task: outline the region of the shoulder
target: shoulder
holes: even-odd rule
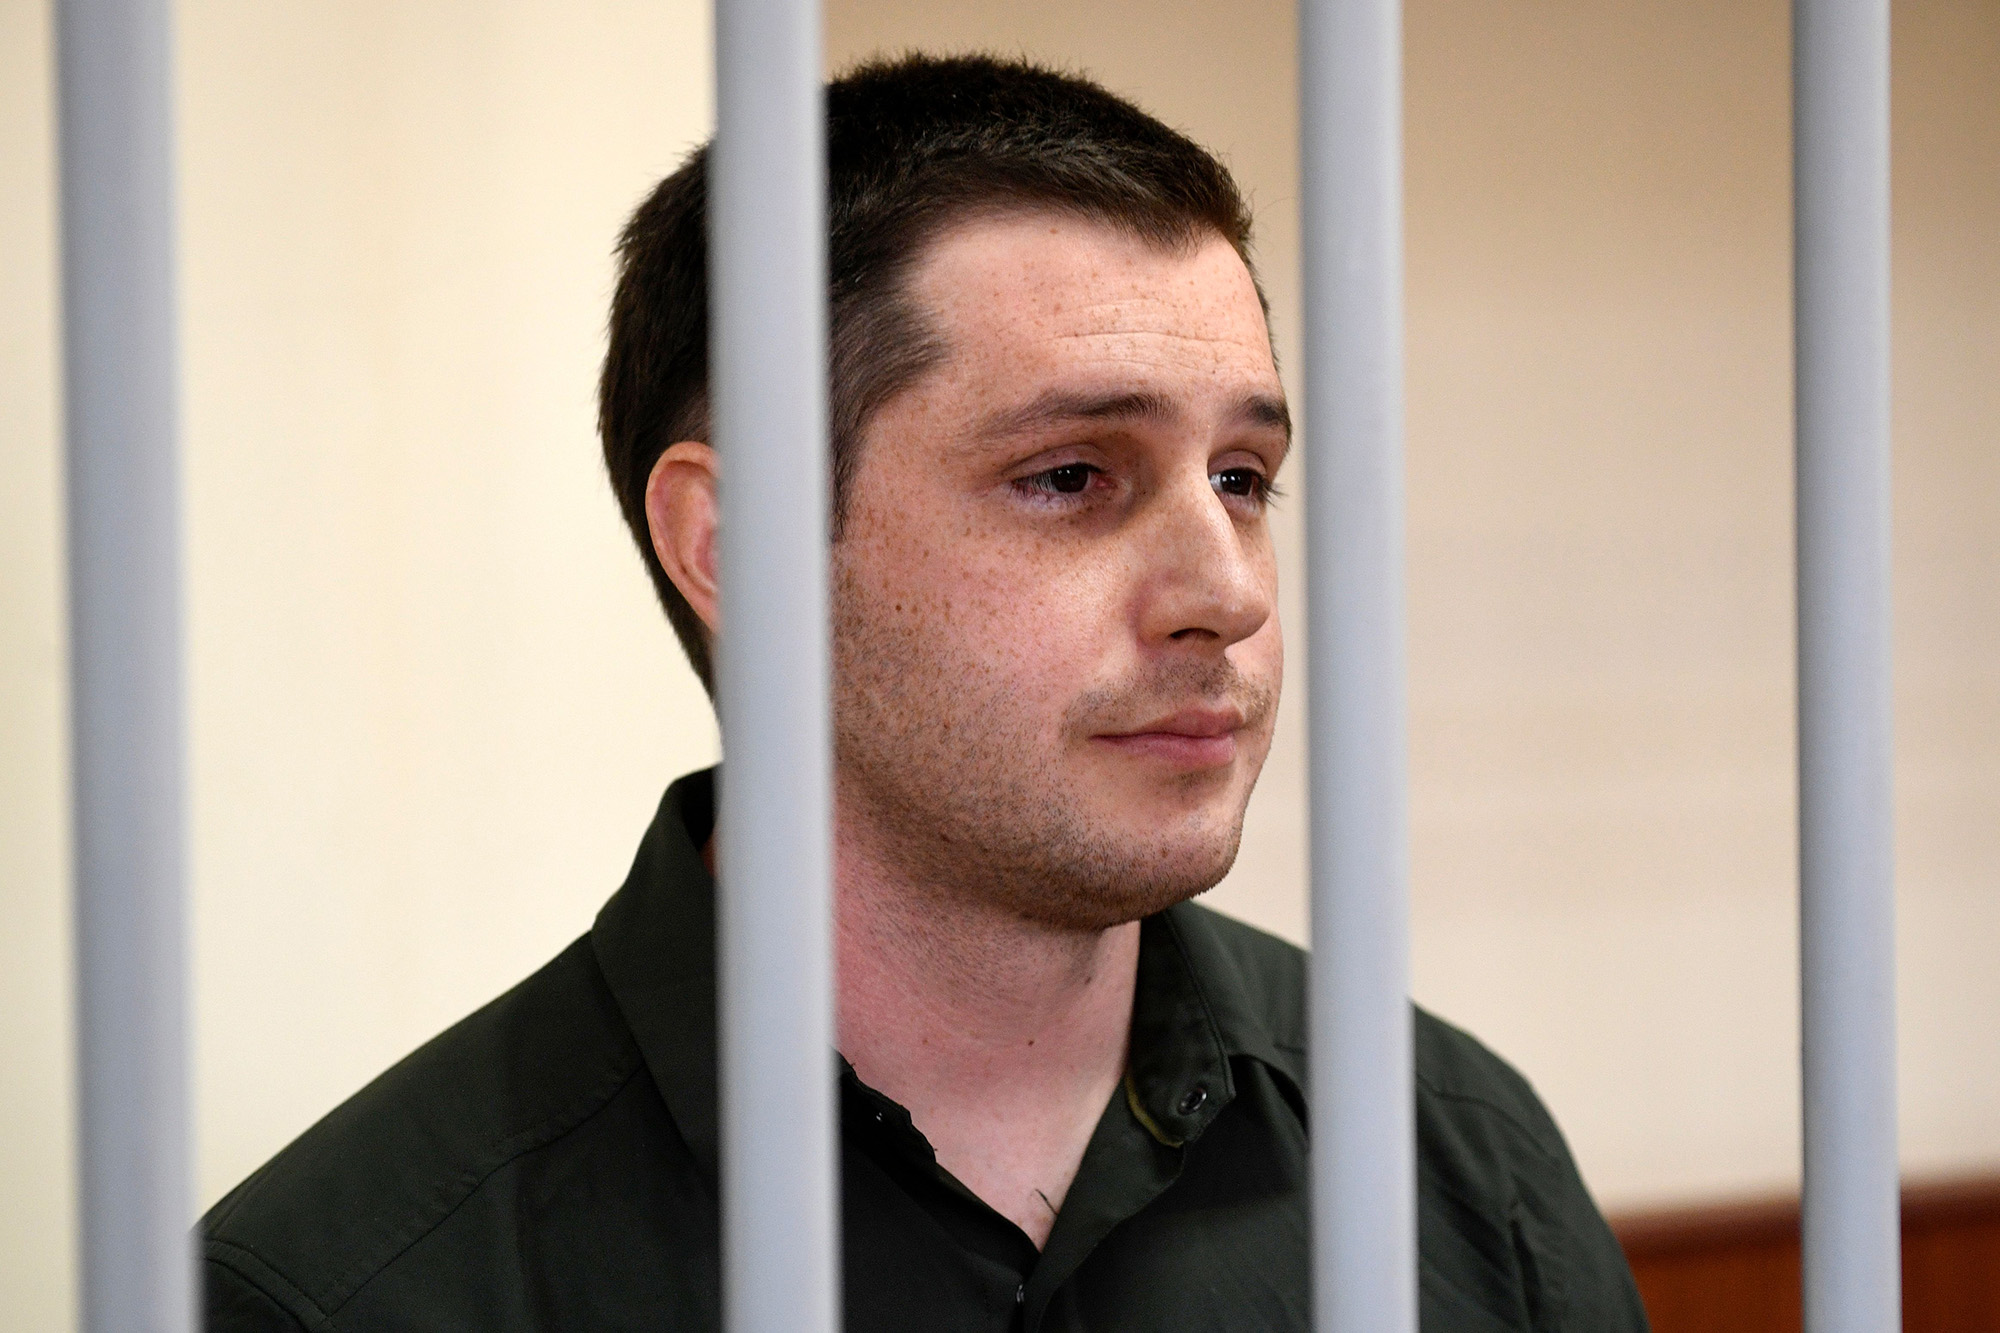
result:
[[[1447,1288],[1499,1284],[1518,1290],[1535,1329],[1645,1329],[1646,1321],[1622,1251],[1587,1190],[1555,1121],[1525,1077],[1471,1035],[1419,1008],[1415,1010],[1414,1051],[1420,1225],[1427,1299],[1454,1299]]]
[[[202,1221],[203,1254],[211,1268],[211,1283],[259,1305],[281,1307],[302,1326],[315,1327],[406,1250],[444,1223],[504,1167],[563,1138],[609,1104],[644,1067],[638,1050],[599,972],[586,936],[524,982],[416,1051],[311,1128],[217,1204]]]
[[[1560,1131],[1530,1083],[1509,1064],[1469,1033],[1414,1005],[1413,1059],[1420,1118],[1427,1107],[1433,1117],[1467,1135],[1508,1142],[1513,1149],[1552,1161],[1567,1161],[1568,1155]]]
[[[1533,1088],[1514,1068],[1471,1035],[1419,1008],[1414,1009],[1415,1110],[1420,1183],[1433,1203],[1446,1204],[1455,1216],[1481,1218],[1501,1233],[1525,1210],[1564,1227],[1583,1216],[1596,1221],[1596,1209],[1588,1198],[1559,1129]]]
[[[1459,1147],[1480,1149],[1483,1157],[1525,1155],[1530,1159],[1567,1163],[1569,1157],[1559,1130],[1530,1084],[1509,1064],[1468,1033],[1413,1004],[1413,1063],[1420,1122],[1428,1118]],[[1274,935],[1205,907],[1186,902],[1162,914],[1224,1026],[1250,1027],[1280,1048],[1304,1052],[1307,1032],[1307,952]]]
[[[1497,1291],[1524,1310],[1536,1330],[1639,1330],[1646,1322],[1623,1255],[1585,1187],[1558,1126],[1526,1078],[1474,1037],[1416,1006],[1411,1006],[1422,1275],[1426,1316],[1451,1325],[1457,1311],[1486,1309]],[[1236,1049],[1258,1056],[1305,1088],[1307,953],[1283,940],[1206,908],[1186,903],[1163,914],[1217,1021]]]
[[[1428,1120],[1457,1146],[1489,1159],[1526,1154],[1527,1159],[1566,1163],[1569,1157],[1560,1132],[1527,1079],[1473,1036],[1413,1004],[1413,1064],[1420,1121]],[[1304,1052],[1307,1032],[1307,952],[1274,935],[1195,903],[1184,903],[1162,914],[1222,1023],[1252,1028],[1280,1048]]]

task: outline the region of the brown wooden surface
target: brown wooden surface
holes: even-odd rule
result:
[[[1796,1199],[1772,1199],[1631,1215],[1613,1221],[1631,1263],[1656,1333],[1796,1333],[1800,1328],[1798,1209]],[[1909,1333],[2000,1333],[2000,1176],[1906,1186],[1903,1198],[1904,1329]]]

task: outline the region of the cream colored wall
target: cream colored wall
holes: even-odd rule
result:
[[[197,1015],[202,1197],[211,1199],[386,1063],[527,972],[582,930],[618,882],[667,777],[714,758],[713,715],[661,622],[598,465],[592,410],[616,232],[640,196],[709,127],[707,16],[700,5],[381,3],[312,11],[222,4],[187,8],[182,22]]]
[[[1790,678],[1787,38],[1780,3],[1615,7],[1575,4],[1417,6],[1411,27],[1412,636],[1418,992],[1516,1056],[1556,1104],[1599,1191],[1613,1204],[1788,1184],[1795,1177],[1796,1109]],[[2000,1164],[2000,977],[1988,963],[2000,933],[2000,385],[2000,5],[1945,1],[1895,7],[1897,692],[1903,1153],[1913,1174]]]
[[[189,1],[178,21],[199,1191],[204,1205],[387,1064],[532,969],[583,930],[620,879],[666,779],[715,757],[713,717],[659,617],[597,464],[592,401],[617,230],[637,200],[710,126],[708,11],[701,3],[357,3],[306,8]],[[65,912],[47,6],[4,0],[1,58],[0,346],[3,350],[0,681],[0,1328],[59,1329],[72,1321],[66,1078]]]
[[[362,4],[302,10],[189,1],[180,28],[200,1173],[205,1202],[392,1059],[561,947],[616,883],[663,779],[715,754],[710,716],[657,617],[596,468],[590,402],[617,224],[708,123],[706,8],[688,4]],[[1412,0],[1408,30],[1411,661],[1417,990],[1519,1062],[1550,1098],[1601,1197],[1614,1207],[1783,1185],[1794,1162],[1785,27],[1781,2],[1617,6],[1572,0]],[[1898,766],[1905,1156],[1920,1172],[2000,1165],[2000,969],[2000,448],[2000,10],[1989,0],[1935,0],[1897,7]],[[59,1329],[70,1317],[61,649],[47,11],[35,0],[0,2],[0,601],[0,1326]],[[1256,196],[1282,355],[1296,363],[1295,119],[1289,3],[836,0],[828,16],[832,59],[908,44],[1020,49],[1087,68],[1225,152]],[[1305,927],[1299,658],[1242,861],[1215,901],[1297,939]],[[1298,626],[1297,530],[1286,516],[1287,612]]]
[[[48,5],[0,0],[0,1329],[57,1330],[72,1326],[74,1277],[69,1070],[65,697],[59,579],[60,545],[56,296]]]

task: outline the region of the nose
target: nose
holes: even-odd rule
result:
[[[1274,614],[1274,573],[1263,525],[1246,525],[1213,488],[1204,469],[1197,477],[1179,478],[1157,496],[1151,521],[1146,524],[1140,556],[1145,566],[1138,620],[1141,637],[1148,645],[1196,648],[1217,654],[1261,631]]]

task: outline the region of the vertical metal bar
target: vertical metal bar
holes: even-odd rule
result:
[[[182,1333],[194,1323],[184,880],[184,767],[170,19],[166,0],[61,0],[57,12],[68,525],[83,1328],[90,1333]]]
[[[1895,1080],[1889,557],[1889,14],[1887,0],[1794,0],[1796,487],[1804,1170],[1804,1313],[1809,1333],[1887,1333],[1901,1326]]]
[[[1311,1054],[1315,1128],[1313,1162],[1315,1323],[1324,1333],[1414,1333],[1416,1326],[1416,1236],[1408,942],[1403,550],[1401,10],[1398,0],[1302,0],[1300,12],[1305,329],[1305,401],[1312,883]]]
[[[710,185],[711,323],[715,440],[720,458],[722,607],[718,683],[725,749],[720,810],[720,965],[725,1312],[731,1333],[831,1333],[839,1321],[831,949],[831,747],[827,569],[826,248],[821,22],[818,0],[719,0],[716,19],[717,127]]]

